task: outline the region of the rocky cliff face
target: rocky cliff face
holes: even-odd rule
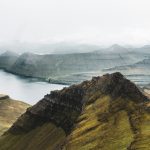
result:
[[[27,110],[27,111],[10,129],[9,132],[13,133],[28,132],[37,127],[45,123],[46,122],[51,122],[60,127],[63,128],[66,133],[69,133],[72,127],[74,122],[77,118],[81,112],[83,102],[82,102],[84,91],[81,87],[71,86],[70,88],[66,88],[61,91],[54,91],[50,93],[52,94],[45,95],[44,98],[35,105]]]
[[[133,83],[126,79],[119,73],[112,74],[107,74],[101,77],[95,77],[90,81],[85,81],[80,84],[71,86],[60,91],[54,91],[47,95],[35,105],[27,110],[0,139],[0,146],[2,150],[9,149],[13,150],[17,149],[36,150],[41,149],[45,150],[47,149],[51,150],[60,149],[73,150],[94,149],[98,150],[101,149],[105,150],[142,149],[140,148],[147,149],[150,145],[148,141],[150,134],[150,128],[149,99],[141,93],[137,87]]]
[[[25,53],[21,55],[17,56],[16,56],[11,53],[4,53],[4,54],[0,56],[0,66],[1,66],[6,70],[12,73],[25,76],[35,77],[45,79],[43,80],[49,79],[49,81],[54,82],[58,82],[70,84],[85,80],[91,78],[93,72],[98,74],[96,70],[101,70],[105,68],[111,68],[115,66],[127,64],[130,63],[128,62],[133,63],[133,57],[137,57],[136,56],[132,56],[132,60],[131,57],[124,53],[122,57],[120,54],[113,53],[109,54],[110,53],[99,53],[94,52],[90,53],[86,53],[64,54],[59,54],[39,55],[31,53]],[[126,59],[126,63],[125,62]]]

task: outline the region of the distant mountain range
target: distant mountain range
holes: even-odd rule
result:
[[[2,53],[6,51],[13,51],[17,53],[32,52],[32,53],[43,54],[59,54],[76,53],[84,53],[97,51],[102,52],[113,52],[117,53],[124,52],[133,52],[146,53],[150,53],[150,45],[145,45],[141,47],[127,46],[129,45],[122,46],[118,44],[115,44],[111,46],[103,46],[91,44],[87,44],[71,42],[66,42],[48,43],[42,43],[44,44],[36,43],[24,43],[16,42],[16,43],[0,45],[0,53]]]
[[[143,59],[143,60],[133,64],[129,65],[117,66],[113,68],[105,69],[108,70],[122,70],[135,69],[139,69],[137,68],[142,69],[144,70],[145,68],[145,70],[150,69],[150,59],[146,58],[148,59]]]
[[[118,45],[113,45],[113,46],[106,50],[101,51],[97,51],[86,53],[63,54],[51,54],[41,55],[30,53],[24,53],[20,55],[16,55],[18,54],[8,51],[0,55],[0,68],[4,69],[4,70],[12,73],[29,77],[34,77],[38,78],[55,83],[61,83],[70,84],[80,82],[84,80],[89,79],[91,76],[96,75],[101,73],[101,70],[108,68],[112,68],[116,66],[125,65],[129,65],[137,62],[140,60],[144,59],[149,55],[147,54],[141,54],[128,51],[127,49],[122,47]]]
[[[122,72],[127,77],[131,80],[135,82],[137,84],[141,86],[144,86],[150,83],[150,58],[148,57],[150,55],[147,55],[147,57],[144,59],[135,63],[128,65],[123,65],[117,66],[110,68],[102,70],[105,72],[110,72],[108,73],[119,71],[117,72]]]
[[[60,54],[73,53],[77,53],[90,52],[98,49],[102,47],[98,45],[87,44],[83,44],[71,42],[70,43],[62,42],[46,44],[32,43],[21,43],[17,42],[15,43],[3,45],[0,45],[0,52],[11,51],[13,51],[19,53],[29,52],[41,54]]]

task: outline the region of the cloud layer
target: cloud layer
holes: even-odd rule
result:
[[[0,0],[0,43],[9,43],[18,41],[21,42],[29,42],[46,43],[64,41],[73,41],[86,43],[107,44],[119,43],[124,44],[132,44],[137,45],[150,43],[150,23],[149,18],[150,10],[149,8],[150,4],[150,0],[12,0]]]

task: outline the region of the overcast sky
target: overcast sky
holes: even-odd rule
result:
[[[0,42],[3,43],[23,42],[46,43],[63,41],[68,42],[73,41],[87,43],[102,44],[111,44],[115,43],[122,44],[146,44],[150,43],[150,0],[0,0]]]

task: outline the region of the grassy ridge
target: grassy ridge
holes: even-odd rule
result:
[[[63,146],[63,150],[96,150],[100,149],[105,150],[126,150],[128,147],[130,150],[135,149],[148,150],[150,145],[149,141],[150,135],[150,114],[144,109],[132,100],[128,99],[122,99],[121,97],[116,99],[112,101],[112,98],[108,95],[104,95],[100,93],[95,93],[95,95],[91,96],[86,104],[82,113],[76,121],[75,126],[70,135],[66,139],[66,135],[63,129],[57,127],[51,123],[45,123],[44,125],[40,126],[25,134],[15,135],[9,133],[4,136],[0,137],[0,142],[1,150],[14,150],[18,149],[25,150],[41,150],[39,149],[48,150],[53,150],[59,147]]]
[[[132,150],[137,149],[144,150],[148,150],[150,146],[149,140],[150,138],[150,114],[139,106],[139,105],[132,101],[133,100],[119,98],[112,101],[111,97],[101,95],[99,99],[93,100],[93,96],[91,99],[93,103],[86,104],[84,111],[78,119],[75,127],[68,139],[69,142],[67,144],[64,148],[64,150],[91,150],[89,149],[96,150],[100,149],[105,150],[124,150],[128,149]]]
[[[54,125],[50,123],[47,123],[42,126],[37,128],[26,134],[16,135],[8,134],[4,136],[0,137],[0,149],[3,150],[23,150],[52,150],[55,148],[59,147],[64,141],[66,136],[64,131],[60,128],[58,128]]]

